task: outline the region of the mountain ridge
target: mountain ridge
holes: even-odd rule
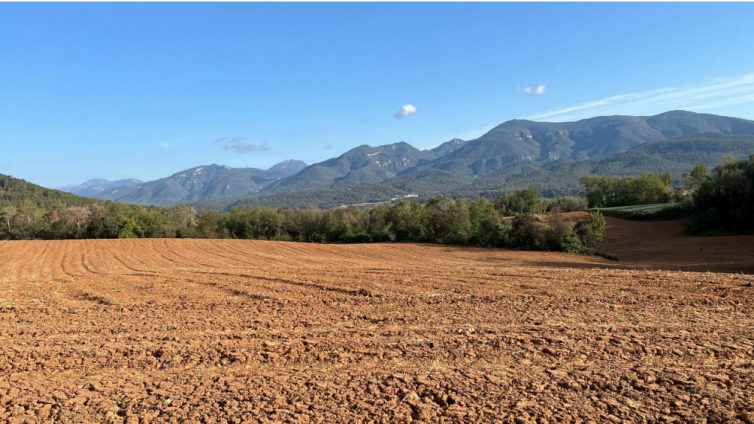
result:
[[[263,188],[274,182],[297,172],[304,162],[292,160],[288,160],[275,165],[266,170],[255,168],[233,168],[228,166],[215,164],[198,166],[177,172],[167,177],[152,181],[124,187],[118,187],[92,196],[96,199],[118,201],[118,202],[164,206],[174,205],[183,202],[230,197],[238,197],[259,192]]]
[[[71,185],[55,188],[55,189],[86,197],[92,197],[103,192],[119,187],[124,187],[131,186],[143,183],[143,181],[131,178],[112,181],[105,179],[91,179],[79,185]]]
[[[397,183],[422,188],[425,192],[440,195],[452,192],[451,188],[478,180],[490,178],[510,182],[519,174],[539,178],[553,163],[561,167],[570,162],[598,161],[619,155],[643,145],[649,145],[673,138],[703,134],[734,135],[754,134],[754,121],[737,118],[683,111],[671,111],[651,116],[601,116],[570,122],[544,122],[516,119],[501,123],[477,139],[471,140],[452,139],[434,148],[421,150],[405,142],[375,146],[359,145],[336,157],[309,165],[291,160],[280,163],[265,171],[254,168],[232,168],[213,165],[191,168],[162,179],[103,192],[94,198],[142,204],[169,205],[185,202],[291,193],[285,196],[295,204],[294,194],[308,192],[300,196],[309,197],[312,191],[366,190],[390,197],[390,184]]]

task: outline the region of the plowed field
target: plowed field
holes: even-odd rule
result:
[[[559,423],[564,422],[754,422],[754,277],[749,275],[656,271],[625,268],[633,265],[580,256],[410,244],[316,245],[274,241],[136,240],[39,242],[0,242],[0,422],[223,422],[324,422],[328,423],[461,422]]]

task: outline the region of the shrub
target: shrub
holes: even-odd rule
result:
[[[343,243],[367,243],[372,242],[372,237],[365,232],[356,232],[353,227],[347,226],[344,234],[339,237],[339,241]]]
[[[521,248],[525,250],[542,250],[544,242],[544,232],[543,228],[536,224],[535,216],[528,214],[520,215],[513,219],[509,235],[509,239],[510,247],[514,247]]]
[[[560,245],[560,250],[567,253],[581,253],[582,249],[581,241],[578,235],[575,232],[571,231],[566,234],[562,241]]]

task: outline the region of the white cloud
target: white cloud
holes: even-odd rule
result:
[[[224,142],[223,149],[226,150],[234,150],[240,153],[256,152],[268,150],[267,143],[249,143],[247,144],[243,143],[244,138],[240,136],[236,136],[232,138],[226,136],[216,138],[215,143],[220,142]]]
[[[596,116],[621,114],[628,115],[650,115],[667,111],[681,109],[695,111],[707,111],[727,106],[754,102],[754,73],[735,77],[713,79],[704,84],[682,87],[670,87],[618,95],[543,112],[528,116],[523,119],[557,121],[567,121]]]
[[[547,86],[545,85],[538,85],[537,87],[533,88],[528,86],[523,88],[524,89],[517,88],[517,92],[518,91],[522,92],[528,95],[542,95],[546,93],[547,91]]]
[[[411,104],[402,105],[399,111],[395,113],[394,118],[399,119],[406,118],[417,112],[418,108]]]

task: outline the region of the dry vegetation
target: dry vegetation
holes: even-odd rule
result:
[[[329,245],[254,241],[141,239],[98,241],[0,242],[0,421],[5,422],[387,422],[695,422],[754,422],[753,277],[749,275],[641,270],[658,257],[652,254],[619,263],[584,256],[409,244]],[[685,255],[689,267],[697,259]],[[630,250],[616,253],[630,258]]]

